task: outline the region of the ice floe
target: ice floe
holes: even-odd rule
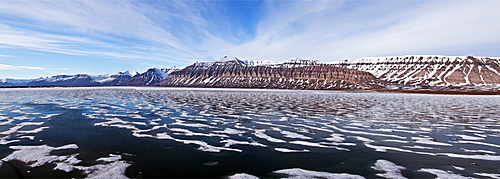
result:
[[[441,170],[437,169],[423,168],[418,170],[419,172],[423,172],[430,173],[437,176],[435,177],[438,179],[470,179],[473,177],[465,177],[461,175],[453,173],[454,172]]]
[[[35,167],[54,162],[63,162],[72,156],[61,156],[49,155],[49,153],[55,150],[70,149],[76,149],[79,147],[75,144],[69,144],[64,146],[58,147],[52,147],[47,145],[35,146],[10,146],[9,148],[16,150],[11,154],[2,159],[2,161],[6,161],[17,160],[27,163],[31,167]]]
[[[415,143],[431,145],[448,146],[453,146],[453,145],[448,143],[438,142],[434,141],[432,138],[428,137],[413,137],[411,138]]]
[[[38,133],[44,130],[44,129],[51,128],[49,127],[39,127],[41,128],[32,129],[34,130],[24,131],[18,131],[19,133],[30,134]]]
[[[500,174],[485,173],[473,173],[476,175],[486,177],[497,179],[500,179]]]
[[[60,170],[66,172],[70,172],[74,170],[78,170],[82,171],[88,176],[85,178],[129,178],[124,175],[126,168],[131,165],[123,161],[119,161],[122,156],[110,154],[110,157],[105,157],[97,159],[96,161],[106,163],[92,166],[86,166],[76,165],[83,161],[77,158],[78,153],[67,155],[51,155],[50,153],[53,151],[73,149],[74,150],[78,149],[77,144],[69,144],[59,147],[52,147],[47,145],[33,146],[12,146],[8,147],[15,150],[15,151],[2,159],[0,161],[7,162],[14,160],[26,163],[30,167],[37,167],[49,164],[55,164],[54,170]]]
[[[253,141],[252,142],[242,141],[238,141],[230,139],[226,139],[226,140],[219,141],[222,143],[227,143],[223,146],[226,147],[228,147],[232,145],[249,145],[254,146],[267,147],[267,145],[261,144],[257,142]]]
[[[289,176],[289,178],[318,178],[347,179],[364,179],[365,177],[358,175],[348,174],[344,173],[336,174],[338,173],[333,173],[323,172],[313,171],[297,168],[293,168],[291,169],[286,169],[274,171],[273,173],[280,174],[284,174]]]
[[[130,165],[131,164],[124,162],[126,161],[120,161],[121,157],[122,156],[115,156],[111,154],[110,153],[111,157],[105,157],[97,159],[97,161],[100,161],[109,162],[105,164],[101,164],[90,166],[75,166],[74,168],[78,170],[82,170],[87,176],[86,178],[92,179],[113,178],[119,178],[117,179],[127,178],[129,178],[125,176],[125,171]]]
[[[237,173],[239,174],[235,174],[228,177],[228,179],[260,179],[257,177],[249,174],[241,173]]]
[[[276,151],[287,153],[291,153],[302,152],[310,152],[309,150],[305,149],[300,150],[296,150],[284,148],[275,148]]]
[[[460,135],[456,134],[458,135],[454,135],[457,136],[463,139],[464,140],[486,140],[482,137],[478,137],[466,135]]]
[[[222,131],[213,131],[213,132],[218,133],[233,134],[231,135],[239,134],[247,133],[244,131],[230,128],[226,128]]]
[[[338,147],[332,146],[328,146],[317,143],[305,141],[292,141],[288,143],[293,144],[306,146],[322,148],[333,148],[339,150],[349,151],[349,149]]]
[[[376,161],[375,166],[371,167],[376,170],[385,172],[386,173],[378,174],[376,175],[378,176],[391,179],[407,179],[401,174],[401,170],[407,169],[405,167],[399,166],[389,161],[381,159],[380,159]]]
[[[310,137],[304,136],[304,135],[288,131],[286,131],[283,130],[279,132],[284,135],[284,136],[288,138],[303,139],[313,139]]]
[[[258,129],[260,130],[255,130],[255,131],[254,135],[259,138],[261,138],[267,140],[271,142],[278,143],[286,143],[286,141],[284,140],[279,139],[271,137],[266,134],[265,133],[266,130],[264,129]]]

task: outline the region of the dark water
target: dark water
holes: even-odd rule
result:
[[[210,178],[255,176],[265,178],[298,177],[421,178],[450,177],[500,178],[500,96],[423,95],[419,94],[364,93],[317,91],[155,88],[123,88],[0,89],[0,177],[7,178],[27,177],[150,178]]]

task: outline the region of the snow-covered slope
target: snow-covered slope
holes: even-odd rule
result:
[[[171,73],[183,69],[179,67],[174,66],[172,67],[160,69],[158,68],[151,68],[149,69],[145,72],[141,74],[138,74],[134,76],[129,80],[119,84],[117,85],[137,86],[145,86],[154,84],[162,81]]]
[[[94,80],[92,81],[99,83],[100,85],[104,85],[108,86],[117,85],[124,82],[129,81],[134,76],[138,75],[139,73],[135,71],[122,71],[124,72],[119,72],[115,74],[110,74],[93,76],[90,77]]]
[[[405,85],[426,86],[500,86],[500,58],[477,57],[467,56],[439,56],[435,55],[419,56],[410,56],[373,57],[356,59],[357,60],[343,60],[335,63],[339,66],[369,72],[380,79]]]
[[[28,83],[34,80],[32,79],[14,79],[8,78],[6,79],[0,79],[0,86],[24,86]]]
[[[264,66],[274,68],[283,68],[302,67],[320,64],[320,62],[316,60],[305,60],[298,58],[292,58],[289,60],[282,62],[278,62],[267,60],[246,60],[240,59],[236,57],[231,57],[225,56],[222,58],[214,61],[208,62],[197,62],[192,65],[195,65],[199,67],[204,67],[202,66],[208,67],[212,66],[215,64],[233,63],[240,64],[244,65],[248,67],[255,66]]]
[[[26,84],[28,86],[95,86],[100,84],[98,83],[93,81],[93,80],[89,75],[85,74],[78,74],[76,75],[60,75],[49,77],[36,79]]]
[[[50,77],[43,77],[36,79],[32,80],[28,80],[6,79],[0,80],[0,86],[107,86],[128,85],[132,85],[143,86],[153,84],[161,81],[165,79],[169,74],[182,68],[173,66],[175,67],[164,68],[162,69],[156,68],[152,68],[141,74],[135,71],[124,71],[113,74],[97,75],[78,74],[76,75],[58,75]]]

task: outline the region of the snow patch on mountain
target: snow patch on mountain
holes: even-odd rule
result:
[[[406,55],[408,56],[369,57],[365,57],[353,60],[345,59],[334,63],[341,67],[355,69],[372,73],[377,78],[391,82],[405,85],[422,86],[489,86],[500,87],[500,58],[461,56],[418,55],[420,56]]]
[[[30,82],[34,80],[35,79],[15,79],[8,78],[4,79],[0,79],[0,86],[23,86]]]

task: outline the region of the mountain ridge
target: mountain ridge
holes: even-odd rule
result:
[[[352,60],[348,59],[332,62],[321,62],[317,60],[307,60],[295,58],[282,62],[275,62],[267,60],[246,60],[226,56],[218,60],[207,62],[196,62],[183,68],[176,67],[164,68],[151,68],[142,73],[134,72],[120,72],[115,74],[101,75],[88,75],[84,74],[70,75],[60,75],[36,79],[23,85],[19,85],[26,81],[11,79],[0,80],[0,87],[10,83],[22,86],[163,86],[196,87],[243,88],[302,89],[337,90],[366,90],[389,91],[425,91],[441,91],[453,93],[462,91],[492,92],[500,94],[500,58],[491,57],[422,55],[408,55],[404,56],[372,57],[365,57]]]

